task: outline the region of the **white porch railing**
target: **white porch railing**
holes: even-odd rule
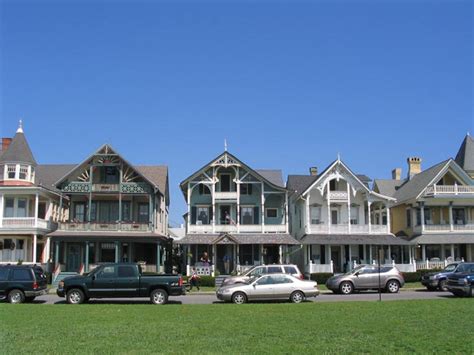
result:
[[[425,224],[423,233],[438,232],[474,232],[474,225],[473,221],[469,221],[468,223],[464,224],[458,223],[460,224],[452,224],[452,228],[450,224]],[[418,233],[422,233],[422,226],[418,225],[413,228],[414,232]]]
[[[37,224],[35,227],[35,218],[33,217],[7,217],[2,219],[2,222],[3,228],[34,228],[47,229],[49,228],[49,224],[47,220],[41,219],[37,219]]]
[[[216,200],[237,200],[237,192],[218,192],[216,191],[214,196]]]
[[[150,225],[147,223],[106,223],[84,223],[66,222],[64,223],[59,223],[59,230],[74,231],[120,231],[118,230],[126,231],[144,232],[152,230],[151,229]]]
[[[224,225],[216,224],[214,229],[216,233],[227,232],[231,232],[236,233],[239,229],[240,233],[261,233],[263,232],[270,233],[282,233],[286,232],[286,224],[265,224],[262,229],[262,224],[246,225],[240,224],[239,228],[236,224]],[[213,227],[210,223],[205,225],[190,225],[188,233],[213,233]]]
[[[440,269],[444,269],[448,264],[453,262],[447,259],[446,259],[444,260],[434,260],[428,261],[430,260],[420,261],[416,261],[416,269],[419,270]],[[462,262],[464,262],[464,259],[461,259]]]
[[[329,264],[318,264],[310,262],[310,263],[305,266],[305,273],[313,274],[314,273],[334,273],[334,268],[332,259]]]
[[[354,224],[350,225],[350,230],[348,224],[311,224],[311,233],[323,233],[346,234],[352,234],[369,233],[369,224]],[[388,226],[384,225],[371,224],[370,229],[370,233],[389,233]]]
[[[196,265],[192,266],[187,264],[186,269],[186,276],[188,276],[192,275],[193,270],[193,266],[196,270],[197,275],[204,276],[214,276],[215,274],[215,266],[213,265],[204,266],[202,265]]]
[[[331,201],[347,201],[348,197],[348,195],[347,191],[330,191],[329,193],[329,197]]]
[[[474,186],[452,185],[434,185],[428,187],[425,192],[425,196],[450,195],[474,195]]]

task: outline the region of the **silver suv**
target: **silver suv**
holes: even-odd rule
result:
[[[350,294],[354,292],[354,290],[360,290],[379,289],[379,268],[375,265],[361,265],[349,272],[344,274],[334,276],[328,279],[326,283],[327,288],[331,290],[335,293]],[[402,288],[405,282],[403,276],[395,266],[381,266],[380,271],[380,287],[390,293],[398,293],[401,286]]]
[[[304,278],[303,274],[299,270],[297,266],[292,264],[280,264],[276,265],[272,264],[273,265],[262,265],[256,266],[243,273],[242,275],[235,276],[224,279],[222,286],[232,285],[232,284],[244,282],[254,277],[259,276],[266,274],[289,274],[293,276],[303,280]]]

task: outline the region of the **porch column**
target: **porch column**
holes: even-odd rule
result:
[[[87,240],[85,243],[85,254],[84,267],[84,271],[87,272],[89,271],[89,243]]]
[[[289,233],[289,205],[288,196],[288,192],[286,192],[285,195],[285,227],[286,225],[285,232],[288,233]]]
[[[39,193],[37,192],[35,196],[35,213],[34,218],[35,216],[34,224],[35,222],[35,228],[39,227],[38,226],[38,218],[39,200]],[[36,257],[36,246],[33,248],[34,252],[34,256]],[[37,259],[33,260],[36,261],[36,260]],[[36,234],[35,237],[36,239]]]
[[[156,254],[157,252],[156,261],[156,272],[160,272],[161,270],[161,247],[160,243],[157,243],[156,246]]]
[[[454,230],[453,223],[454,225],[453,220],[453,211],[452,206],[453,208],[453,203],[451,200],[449,203],[449,219],[450,227],[450,231],[453,231]]]
[[[37,261],[37,234],[35,234],[34,233],[33,238],[32,255],[33,263],[36,263]]]
[[[236,220],[237,228],[237,233],[241,232],[240,231],[240,176],[236,176],[237,181],[236,185],[237,195],[237,204],[236,208],[237,208],[236,214],[237,222]],[[237,170],[237,171],[239,175],[240,175],[239,172],[240,171],[238,167]]]
[[[331,217],[330,192],[330,185],[328,180],[327,185],[327,213],[328,233],[332,232],[331,231]]]
[[[387,223],[387,233],[390,233],[391,231],[391,224],[390,209],[387,203],[386,207]]]
[[[213,244],[212,247],[212,263],[215,269],[216,266],[217,260],[217,249],[216,244]],[[197,258],[198,256],[196,255],[196,261],[200,260]],[[196,249],[197,251],[197,247],[196,245]]]
[[[391,263],[392,258],[391,247],[391,245],[388,245],[388,258]]]
[[[45,263],[49,263],[51,251],[51,238],[49,237],[47,237],[45,243],[45,247],[44,245],[45,250],[44,254],[45,256],[43,262]]]
[[[216,220],[217,216],[216,217],[215,200],[215,184],[214,180],[215,178],[215,174],[213,175],[212,192],[212,197],[211,195],[212,201],[212,232],[215,233]],[[188,220],[190,217],[189,215]],[[189,205],[189,202],[188,203]],[[188,208],[189,210],[189,207]]]
[[[341,265],[344,269],[344,257],[345,257],[344,253],[345,255],[344,250],[344,245],[341,245],[340,248],[340,255],[341,253],[340,259]],[[345,273],[345,270],[344,271]]]
[[[422,203],[424,202],[420,203],[420,208],[421,224],[421,229],[423,233],[425,230],[425,222],[424,207],[424,203]]]
[[[412,247],[410,246],[408,246],[409,258],[409,262],[411,265],[412,261]]]
[[[283,256],[282,245],[279,245],[279,262],[281,265],[284,261],[283,260]]]
[[[238,268],[240,265],[240,245],[238,244],[236,244],[236,264]]]
[[[266,232],[265,231],[265,203],[264,188],[264,184],[262,181],[261,186],[261,210],[262,208],[261,215],[261,219],[262,233]]]
[[[115,263],[118,263],[119,261],[119,242],[117,241],[115,241]]]
[[[326,261],[327,264],[330,264],[332,260],[331,255],[331,245],[327,245],[327,249],[325,250],[327,250]]]
[[[422,245],[422,260],[425,261],[426,261],[426,245]]]
[[[263,264],[264,263],[263,252],[263,244],[259,244],[260,261],[260,264]]]
[[[364,263],[367,263],[367,245],[363,245],[363,255]]]
[[[371,202],[369,200],[367,201],[368,207],[367,218],[368,222],[368,231],[370,235],[371,231]]]
[[[191,218],[191,206],[190,202],[191,196],[191,191],[190,184],[188,181],[187,194],[187,230],[188,234],[190,230]],[[213,202],[213,207],[214,207],[214,203]],[[214,196],[213,194],[213,198],[214,200]],[[214,209],[213,208],[213,213],[214,211]]]
[[[310,205],[310,197],[311,195],[309,191],[307,197],[305,201],[306,213],[306,232],[307,234],[311,234],[311,224]]]
[[[348,225],[348,232],[350,235],[351,231],[351,205],[350,188],[349,183],[346,182],[347,188],[347,193],[348,197],[347,202],[347,207]]]
[[[60,243],[61,242],[57,241],[53,244],[55,244],[54,259],[55,266],[59,264],[59,252],[60,250],[59,245]]]
[[[352,245],[350,245],[348,246],[349,252],[349,265],[351,271],[352,269]]]
[[[451,249],[451,256],[453,259],[454,261],[455,259],[455,255],[454,244],[452,244],[450,245]]]
[[[3,211],[4,205],[4,201],[3,194],[0,194],[0,228],[2,228],[3,224],[3,217],[4,213]]]

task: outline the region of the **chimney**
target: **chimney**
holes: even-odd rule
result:
[[[316,176],[318,173],[318,168],[316,167],[310,167],[309,170],[311,176]]]
[[[401,180],[402,169],[400,168],[396,168],[392,170],[392,179],[395,180]]]
[[[417,174],[421,172],[421,163],[422,159],[418,157],[409,157],[408,159],[407,157],[408,169],[408,179],[410,179]]]
[[[3,151],[3,152],[7,150],[12,141],[12,138],[8,138],[4,137],[3,139],[2,137],[1,151]]]

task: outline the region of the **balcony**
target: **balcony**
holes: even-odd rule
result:
[[[474,186],[452,185],[434,185],[428,187],[425,192],[424,195],[428,197],[437,197],[450,196],[454,195],[464,197],[474,197]]]
[[[37,219],[37,225],[34,217],[15,217],[11,218],[3,218],[1,224],[2,228],[7,229],[50,229],[50,223],[43,219]]]
[[[93,184],[92,187],[92,192],[118,192],[120,188],[120,185],[118,184]]]
[[[64,223],[60,223],[58,229],[62,231],[101,231],[105,232],[112,231],[142,232],[148,232],[152,231],[151,226],[147,223],[106,223],[108,222],[100,223],[81,223],[68,222]]]
[[[228,200],[226,201],[233,200],[237,201],[237,192],[217,192],[216,190],[214,197],[215,195],[215,200]]]
[[[150,187],[147,183],[141,182],[124,182],[121,184],[92,184],[92,185],[88,182],[70,182],[62,188],[62,192],[77,193],[102,192],[113,192],[117,193],[120,192],[127,194],[146,194],[152,191]]]
[[[450,232],[461,233],[465,232],[466,233],[470,233],[474,232],[474,221],[470,221],[465,224],[452,224],[454,225],[446,224],[425,224],[423,230],[421,225],[415,226],[413,229],[415,233],[431,233]]]
[[[340,234],[369,234],[369,224],[353,224],[349,226],[348,224],[329,224],[331,225],[323,224],[312,224],[310,228],[310,233],[317,233]],[[383,225],[371,224],[370,229],[370,234],[378,234],[389,233],[389,229],[387,225]]]
[[[347,191],[330,191],[328,196],[326,197],[330,199],[330,201],[347,201],[348,197],[348,195]]]
[[[266,224],[262,226],[261,224],[249,225],[242,225],[237,226],[236,224],[215,224],[214,232],[211,224],[205,225],[190,225],[188,233],[238,233],[236,232],[243,233],[286,233],[286,225],[282,224]]]

